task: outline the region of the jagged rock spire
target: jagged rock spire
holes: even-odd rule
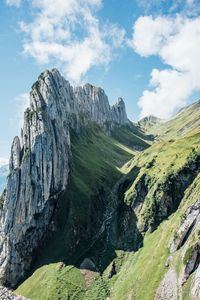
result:
[[[90,122],[95,122],[103,129],[109,130],[116,126],[120,126],[129,122],[127,118],[124,101],[120,98],[115,106],[110,107],[107,96],[103,90],[94,86],[87,84],[82,87],[73,88],[60,74],[55,68],[51,71],[45,71],[39,76],[38,80],[33,86],[30,95],[30,107],[24,112],[24,123],[21,135],[21,140],[17,137],[14,139],[11,151],[10,166],[10,173],[7,184],[7,189],[4,195],[4,202],[0,217],[0,281],[4,284],[15,286],[19,280],[23,278],[30,267],[34,250],[36,249],[47,231],[60,195],[66,189],[70,167],[71,154],[69,129],[71,125],[75,131],[79,132],[81,126]]]
[[[122,98],[118,98],[117,103],[112,106],[113,118],[116,124],[125,124],[129,123],[129,121],[127,117],[126,111],[125,104]]]
[[[16,169],[20,167],[21,160],[20,155],[21,157],[21,146],[19,137],[16,136],[14,139],[11,149],[11,154],[10,158],[9,167],[10,172],[11,172]]]

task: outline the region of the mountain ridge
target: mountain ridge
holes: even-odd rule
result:
[[[198,282],[199,266],[199,205],[200,135],[199,131],[200,109],[198,102],[176,115],[173,119],[163,122],[153,118],[147,118],[144,124],[134,124],[128,120],[123,100],[119,98],[117,103],[111,107],[103,90],[88,84],[82,87],[74,88],[55,70],[43,72],[32,88],[30,108],[26,110],[21,140],[16,136],[11,149],[10,170],[7,187],[3,195],[3,208],[1,212],[1,243],[0,266],[1,282],[11,287],[18,287],[16,292],[34,300],[47,299],[78,299],[121,300],[134,299],[139,300],[170,299],[177,300],[179,296],[183,299],[197,300],[200,295]]]
[[[119,99],[116,105],[110,107],[107,96],[103,90],[88,84],[82,87],[77,87],[73,89],[70,85],[60,74],[55,68],[51,71],[46,71],[39,76],[38,80],[33,86],[30,95],[30,107],[25,111],[24,118],[24,124],[21,134],[21,140],[17,137],[15,137],[12,145],[7,188],[4,192],[3,197],[3,208],[1,216],[1,226],[2,230],[1,237],[3,250],[1,254],[0,267],[1,280],[6,277],[5,283],[15,285],[25,274],[31,263],[31,257],[44,235],[54,212],[59,195],[63,193],[66,188],[70,171],[71,155],[70,128],[74,130],[77,134],[81,134],[82,128],[94,122],[104,130],[109,131],[115,126],[119,126],[129,124],[127,117],[123,100]]]

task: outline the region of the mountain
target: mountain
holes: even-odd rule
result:
[[[172,137],[178,138],[184,135],[188,132],[192,130],[196,130],[198,132],[200,124],[199,113],[200,115],[200,101],[198,101],[186,107],[181,109],[172,119],[168,120],[164,120],[157,118],[153,116],[146,117],[139,121],[138,123],[139,127],[150,134],[159,135],[163,138],[174,138]]]
[[[151,131],[156,129],[154,128],[159,128],[161,124],[164,120],[163,120],[152,115],[145,117],[141,119],[138,123],[139,127],[143,129],[144,131],[149,132],[153,132]]]
[[[96,299],[103,300],[150,299],[200,299],[199,267],[200,248],[199,235],[200,229],[199,174],[200,164],[199,131],[200,106],[198,102],[182,110],[172,119],[167,121],[149,117],[133,124],[127,117],[124,101],[120,97],[114,106],[110,106],[105,92],[100,88],[87,84],[82,87],[73,87],[60,74],[56,69],[42,73],[32,88],[30,95],[30,107],[26,110],[21,138],[15,137],[12,146],[7,187],[1,198],[0,233],[0,280],[2,284],[15,289],[15,293],[20,294],[30,299]]]

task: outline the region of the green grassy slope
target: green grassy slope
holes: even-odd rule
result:
[[[132,183],[124,194],[124,201],[130,206],[135,207],[135,211],[138,218],[138,224],[142,230],[155,230],[145,234],[142,248],[135,253],[128,253],[122,257],[120,270],[109,282],[111,293],[110,298],[114,300],[123,300],[128,299],[141,300],[153,300],[162,279],[167,270],[165,264],[169,254],[168,243],[176,233],[187,209],[199,198],[200,192],[200,177],[199,172],[200,146],[200,104],[197,103],[184,109],[174,118],[166,123],[154,128],[154,132],[160,135],[157,141],[149,148],[136,156],[124,166],[124,171],[128,177],[131,170],[136,167],[140,169],[138,176]],[[178,277],[184,265],[185,246],[172,255],[172,266],[176,271]],[[183,287],[183,300],[191,299],[189,293],[192,275],[191,275]],[[194,236],[189,243],[195,244]]]
[[[118,300],[132,299],[137,300],[153,300],[157,289],[167,269],[165,265],[166,260],[169,255],[168,245],[170,240],[181,222],[183,216],[188,207],[189,207],[196,201],[200,191],[200,176],[198,175],[191,186],[187,190],[180,206],[176,212],[167,220],[160,224],[160,226],[152,233],[145,234],[144,245],[137,253],[128,253],[124,259],[123,257],[123,264],[118,274],[114,276],[110,282],[111,292],[111,300]],[[174,269],[178,272],[183,266],[183,262],[181,250],[176,254],[176,259],[174,259]],[[184,288],[185,298],[182,300],[190,299],[188,296],[187,285]]]
[[[137,126],[134,124],[132,123],[128,125],[120,128],[116,128],[112,131],[111,135],[118,141],[123,144],[136,150],[140,150],[140,151],[145,149],[148,148],[151,143],[153,139],[154,138],[150,135],[146,135],[143,130],[142,130]]]
[[[165,136],[169,136],[176,137],[176,138],[181,137],[187,134],[192,132],[194,133],[198,133],[200,129],[200,117],[199,119],[200,113],[200,101],[197,102],[181,110],[173,119],[168,121],[163,127],[164,128],[163,133]]]
[[[36,269],[32,276],[27,279],[17,290],[18,293],[33,299],[69,299],[83,299],[86,291],[86,286],[84,277],[78,268],[74,267],[74,265],[80,264],[85,255],[85,249],[88,247],[91,236],[95,234],[101,224],[106,204],[105,200],[106,194],[123,174],[121,167],[137,153],[128,147],[102,132],[97,128],[92,128],[83,132],[79,137],[72,132],[72,150],[73,156],[72,167],[72,171],[67,189],[61,200],[57,218],[58,226],[56,233],[52,235],[46,240],[45,244],[38,252],[37,258],[34,268]],[[95,286],[91,293],[95,299],[102,299],[102,292],[105,297],[105,291],[103,282],[99,274],[94,274]],[[78,236],[82,236],[82,240],[78,240]],[[69,248],[75,245],[74,249]],[[127,135],[131,133],[127,132]]]
[[[154,226],[157,221],[159,223],[166,215],[166,217],[176,209],[183,195],[184,189],[192,183],[194,175],[199,171],[200,147],[199,149],[200,133],[186,136],[173,142],[158,142],[154,144],[140,155],[136,156],[127,167],[129,169],[136,167],[140,168],[140,173],[127,191],[124,198],[125,202],[136,207],[136,212],[138,212],[139,223],[143,226]],[[163,218],[161,213],[163,209]]]
[[[200,129],[200,101],[198,101],[184,108],[177,113],[174,118],[173,118],[169,120],[158,120],[154,122],[153,123],[149,121],[144,126],[143,122],[139,122],[139,127],[149,134],[153,134],[158,136],[162,139],[168,140],[171,139],[176,139],[192,132],[194,133],[194,132],[198,133]]]
[[[115,129],[109,137],[97,129],[87,131],[80,137],[73,135],[72,141],[73,169],[66,192],[63,196],[58,209],[57,231],[46,240],[45,244],[40,250],[35,263],[35,272],[17,289],[18,293],[35,300],[46,299],[61,299],[105,300],[109,297],[113,300],[153,300],[157,289],[167,269],[165,265],[169,252],[168,248],[169,242],[176,232],[186,211],[199,197],[200,189],[199,177],[200,163],[200,103],[198,102],[179,112],[173,119],[166,122],[153,122],[150,127],[141,128],[134,125],[132,127]],[[81,262],[86,257],[94,258],[94,246],[89,253],[91,239],[100,228],[105,216],[105,210],[108,205],[109,197],[111,190],[115,197],[120,197],[120,205],[118,211],[129,208],[126,213],[121,215],[122,228],[130,225],[132,214],[137,222],[137,226],[144,235],[143,246],[137,251],[126,251],[116,247],[114,257],[102,272],[85,272],[79,268]],[[184,249],[180,248],[173,256],[172,266],[178,274],[183,267]],[[183,287],[183,300],[190,300],[189,292],[191,283],[192,274]],[[123,187],[122,192],[115,188],[117,181]],[[96,250],[101,249],[101,240],[96,245]],[[156,141],[152,141],[152,133],[157,134]],[[70,249],[70,245],[76,245],[75,247]],[[99,257],[107,253],[99,253]]]

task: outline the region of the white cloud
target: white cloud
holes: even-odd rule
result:
[[[113,58],[113,50],[120,47],[124,41],[125,31],[117,25],[108,23],[102,25],[97,17],[96,12],[101,6],[101,0],[32,0],[33,14],[34,18],[32,22],[27,23],[23,22],[20,23],[20,28],[26,35],[26,40],[23,45],[25,54],[29,55],[35,58],[38,63],[54,65],[62,69],[67,78],[73,81],[80,81],[90,68],[94,66],[107,66]]]
[[[133,40],[130,41],[130,45],[134,48],[134,50],[142,56],[146,57],[152,55],[157,55],[165,43],[166,43],[167,39],[173,31],[173,20],[161,17],[157,17],[155,20],[152,16],[143,16],[145,17],[141,17],[135,22],[134,27],[134,33]]]
[[[19,7],[21,4],[21,0],[6,0],[6,4],[10,6],[14,6]]]
[[[159,56],[168,67],[163,70],[154,69],[151,74],[150,85],[150,89],[144,91],[142,96],[139,100],[139,106],[141,109],[141,118],[146,115],[153,114],[163,118],[167,118],[176,110],[186,104],[188,97],[192,95],[193,92],[200,90],[200,29],[200,17],[194,18],[188,18],[180,15],[173,18],[173,19],[165,16],[161,16],[154,18],[150,16],[140,17],[134,25],[133,39],[129,43],[134,50],[139,54],[146,57],[153,55]]]

